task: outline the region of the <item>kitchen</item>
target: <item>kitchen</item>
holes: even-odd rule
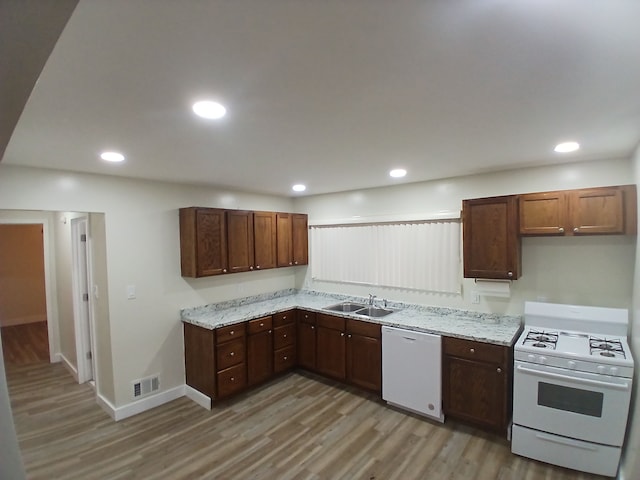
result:
[[[325,195],[293,198],[255,193],[242,193],[226,188],[197,187],[82,173],[61,172],[0,163],[0,207],[6,210],[31,210],[97,212],[104,215],[107,277],[101,285],[99,302],[106,306],[100,325],[110,336],[100,338],[98,365],[102,375],[97,390],[116,410],[131,404],[129,389],[131,380],[162,371],[162,389],[168,393],[184,384],[181,326],[177,320],[181,308],[290,288],[306,288],[333,291],[335,287],[314,282],[305,267],[237,274],[233,277],[186,280],[180,276],[178,255],[179,247],[177,210],[184,206],[197,205],[309,213],[310,222],[348,218],[353,216],[378,217],[428,214],[441,211],[459,212],[462,199],[518,193],[637,183],[640,160],[637,152],[631,156],[473,175]],[[544,297],[549,301],[631,308],[637,304],[636,241],[635,237],[609,236],[585,238],[528,238],[523,241],[523,276],[513,283],[511,298],[492,300],[483,298],[480,304],[472,303],[473,280],[462,281],[462,295],[450,297],[413,291],[378,291],[378,295],[400,301],[514,315],[522,314],[524,301]],[[342,293],[363,296],[369,293],[369,288],[345,285],[340,287]],[[137,285],[137,300],[126,300],[125,289],[130,284]],[[638,427],[632,427],[628,446],[638,441]]]

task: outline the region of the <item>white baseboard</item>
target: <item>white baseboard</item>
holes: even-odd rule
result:
[[[211,399],[206,395],[188,385],[185,385],[185,396],[204,408],[210,411],[211,407]]]
[[[98,404],[116,421],[124,419],[151,409],[179,398],[185,396],[185,385],[179,386],[119,407],[115,407],[105,398],[98,394],[97,399]]]
[[[75,366],[61,353],[57,353],[56,355],[55,353],[56,361],[60,362],[61,361],[65,367],[71,374],[74,378],[77,383],[78,381],[78,372]]]

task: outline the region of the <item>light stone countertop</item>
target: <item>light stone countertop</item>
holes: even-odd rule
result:
[[[375,323],[417,331],[502,345],[511,346],[516,340],[521,328],[521,316],[507,316],[446,308],[422,306],[396,302],[387,302],[388,308],[395,310],[392,314],[379,318],[365,317],[351,313],[328,311],[326,307],[344,301],[367,303],[367,298],[323,293],[314,291],[289,289],[277,292],[181,310],[181,321],[209,329],[213,329],[297,308]],[[381,301],[377,298],[376,305],[381,305]]]

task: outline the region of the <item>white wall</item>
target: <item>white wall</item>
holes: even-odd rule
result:
[[[104,212],[109,296],[108,303],[109,329],[114,391],[112,402],[116,408],[132,401],[131,381],[148,375],[161,373],[161,390],[167,390],[184,384],[184,369],[182,331],[179,315],[180,308],[200,305],[216,301],[295,287],[295,268],[276,269],[204,279],[183,279],[180,274],[178,208],[188,206],[204,206],[279,211],[292,211],[292,202],[286,198],[233,192],[210,188],[120,178],[0,165],[0,209]],[[126,285],[136,285],[137,300],[126,300]]]
[[[625,452],[623,454],[622,464],[619,478],[627,480],[632,480],[640,478],[640,444],[640,396],[638,392],[640,379],[640,236],[636,248],[635,274],[633,284],[633,293],[631,315],[631,346],[635,362],[633,394],[631,408],[631,414],[629,420]],[[640,186],[640,145],[635,153],[633,161],[633,182]]]
[[[474,289],[473,279],[463,279],[463,295],[434,294],[312,281],[310,269],[297,280],[300,284],[313,289],[332,292],[340,291],[358,295],[373,293],[380,297],[424,304],[498,313],[521,314],[525,300],[544,298],[549,302],[582,304],[630,308],[631,304],[636,239],[632,236],[597,236],[599,237],[524,238],[522,242],[522,277],[512,283],[510,299],[491,299],[483,297],[480,304],[471,304],[471,294]],[[309,213],[309,224],[348,220],[355,216],[366,219],[404,217],[437,216],[447,212],[459,215],[463,199],[561,189],[569,189],[633,183],[631,162],[627,160],[606,161],[577,163],[509,171],[381,188],[299,198],[295,200],[295,210]]]

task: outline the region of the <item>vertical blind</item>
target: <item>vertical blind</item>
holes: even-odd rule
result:
[[[311,272],[313,280],[347,283],[352,283],[449,293],[461,293],[460,220],[456,220],[340,225],[311,226],[310,238],[311,258]]]

